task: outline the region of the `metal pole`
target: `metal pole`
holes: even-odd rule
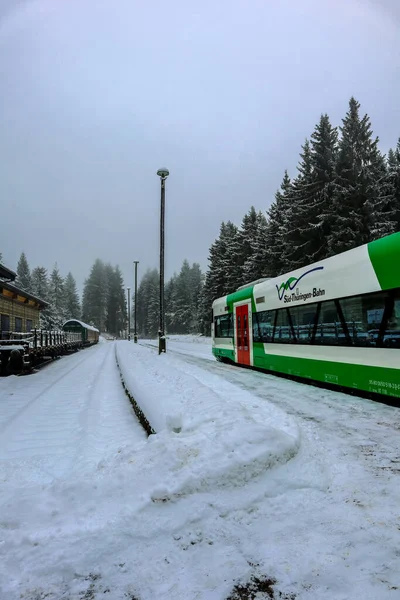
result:
[[[166,347],[164,323],[164,233],[165,211],[165,177],[161,177],[161,201],[160,224],[160,304],[159,327],[159,354],[166,351]]]
[[[130,341],[130,287],[127,288],[128,292],[128,341]]]
[[[137,343],[137,273],[138,265],[139,261],[134,261],[135,269],[135,292],[134,319],[134,343]]]

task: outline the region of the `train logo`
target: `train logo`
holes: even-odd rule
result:
[[[316,271],[323,270],[324,266],[320,266],[309,270],[304,273],[299,277],[291,277],[285,282],[281,283],[279,287],[276,285],[279,300],[282,300],[285,294],[285,292],[289,290],[292,291],[305,276],[311,273]]]

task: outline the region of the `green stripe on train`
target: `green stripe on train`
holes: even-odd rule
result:
[[[376,275],[382,290],[395,288],[399,286],[400,251],[400,232],[380,239],[368,244],[368,253]]]
[[[245,301],[251,299],[252,301],[252,310],[255,311],[255,305],[253,295],[253,291],[254,285],[249,286],[239,290],[227,295],[227,304],[229,312],[233,312],[233,304],[239,302]]]
[[[235,355],[234,350],[225,349],[216,347],[212,349],[214,356],[219,357],[227,358],[233,361],[235,361]]]
[[[400,370],[398,369],[320,360],[316,359],[302,358],[269,354],[265,354],[262,343],[254,343],[254,367],[289,375],[336,385],[368,392],[373,392],[389,396],[400,397]]]

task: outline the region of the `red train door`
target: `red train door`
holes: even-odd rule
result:
[[[237,356],[237,361],[241,364],[250,365],[250,350],[249,331],[248,308],[248,304],[236,307],[236,324]]]

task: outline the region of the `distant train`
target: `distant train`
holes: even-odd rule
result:
[[[270,372],[382,396],[400,398],[400,233],[397,233],[275,278],[259,280],[213,302],[212,350],[217,359],[257,368]]]
[[[99,339],[99,330],[92,326],[84,323],[82,321],[75,319],[70,319],[63,324],[63,330],[65,331],[77,333],[81,334],[82,345],[89,345],[96,344]]]

